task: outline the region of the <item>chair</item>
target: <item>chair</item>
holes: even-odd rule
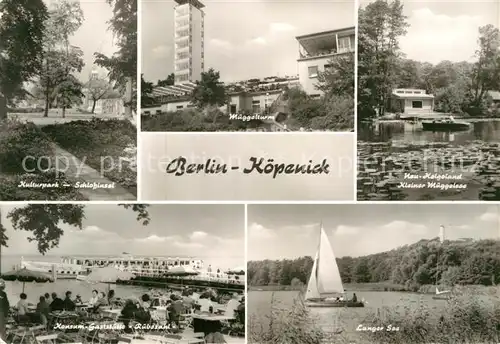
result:
[[[25,340],[29,342],[33,339],[35,339],[37,335],[45,334],[47,329],[45,325],[40,325],[38,326],[21,328],[12,332],[10,335],[12,336],[11,342],[16,342],[19,344],[21,344],[25,342]]]
[[[52,335],[47,335],[39,336],[35,337],[35,342],[38,344],[56,344],[56,340],[58,339],[58,334],[50,334]]]

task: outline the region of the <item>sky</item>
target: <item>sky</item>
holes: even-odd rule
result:
[[[477,42],[479,36],[478,31],[479,27],[490,24],[500,27],[500,0],[452,1],[454,0],[426,1],[403,0],[404,6],[404,13],[410,26],[406,35],[400,39],[400,47],[409,59],[436,64],[444,60],[456,62],[467,61],[474,61],[474,53],[478,47]],[[371,1],[361,1],[363,5]]]
[[[220,71],[221,79],[227,82],[271,76],[297,75],[298,44],[295,36],[347,27],[355,26],[355,6],[353,0],[313,0],[309,1],[293,0],[201,0],[205,5],[205,70],[211,68]],[[142,0],[142,70],[146,80],[155,82],[159,79],[165,79],[173,70],[173,58],[174,2],[170,0]]]
[[[425,239],[438,238],[440,225],[445,226],[445,239],[454,240],[462,238],[484,239],[491,238],[500,239],[500,210],[498,206],[462,204],[382,204],[374,205],[359,204],[355,205],[248,205],[248,260],[255,260],[293,258],[304,256],[314,256],[318,244],[320,223],[322,222],[336,256],[362,256],[390,250]]]
[[[83,230],[62,224],[64,231],[59,247],[49,251],[48,255],[119,255],[125,252],[134,255],[188,257],[197,257],[204,260],[206,265],[210,264],[223,269],[235,268],[244,265],[245,244],[244,240],[245,224],[243,205],[151,205],[148,209],[151,219],[150,225],[144,226],[136,220],[136,213],[116,205],[89,205],[85,207],[86,218],[83,223]],[[2,248],[2,255],[34,255],[38,254],[35,242],[29,243],[27,232],[13,230],[10,220],[6,218],[9,211],[14,209],[14,205],[1,205],[2,220],[7,230],[6,234],[9,238],[8,248]]]
[[[93,68],[94,56],[94,52],[100,52],[110,57],[116,50],[114,43],[113,33],[109,29],[108,21],[113,17],[112,7],[104,0],[74,0],[79,2],[84,15],[84,22],[74,36],[70,38],[70,43],[75,46],[80,47],[84,53],[84,61],[85,65],[79,77],[83,82],[88,79]],[[45,3],[50,6],[50,3],[57,2],[57,0],[44,0]]]
[[[350,133],[331,135],[330,133],[292,134],[282,135],[278,141],[275,136],[262,133],[251,135],[237,135],[229,133],[219,133],[215,135],[157,134],[149,133],[141,137],[140,169],[141,199],[179,201],[230,201],[293,200],[297,201],[310,200],[354,200],[353,184],[354,144],[355,136]],[[268,159],[273,158],[276,164],[307,164],[310,159],[315,164],[320,164],[325,158],[330,166],[329,174],[282,174],[273,179],[271,175],[255,173],[244,174],[243,170],[252,166],[249,160],[252,157]],[[210,159],[220,164],[228,164],[228,174],[206,174],[202,173],[178,176],[166,173],[168,164],[182,155],[189,163],[201,164]],[[240,170],[229,170],[237,165]]]

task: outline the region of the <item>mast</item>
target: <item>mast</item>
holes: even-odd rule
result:
[[[445,227],[442,225],[440,225],[439,240],[439,244],[437,253],[436,272],[436,281],[435,283],[436,287],[436,291],[437,291],[439,275],[440,270],[439,267],[439,252],[443,243],[445,239]]]

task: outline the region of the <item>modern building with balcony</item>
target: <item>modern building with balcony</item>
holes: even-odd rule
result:
[[[174,63],[175,85],[181,85],[187,83],[191,83],[199,80],[204,69],[204,14],[203,10],[204,6],[199,0],[175,0],[176,4],[174,11],[174,31],[175,36],[174,45],[175,49],[174,58]]]
[[[318,74],[331,67],[330,63],[333,58],[346,54],[353,54],[355,50],[355,27],[350,27],[341,29],[323,32],[304,35],[296,37],[299,44],[298,72],[300,83],[305,92],[312,96],[321,96],[322,92],[316,89],[318,81]]]

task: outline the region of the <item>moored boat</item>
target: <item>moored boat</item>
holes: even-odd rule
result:
[[[431,121],[422,121],[423,130],[430,131],[459,131],[468,130],[472,127],[471,123],[463,121],[441,120],[435,120]]]

